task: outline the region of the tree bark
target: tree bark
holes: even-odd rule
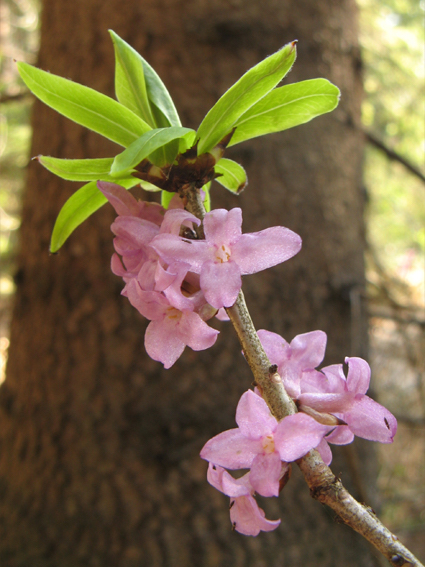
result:
[[[221,332],[215,347],[199,354],[188,349],[170,371],[148,358],[143,348],[144,320],[120,294],[122,281],[110,273],[112,209],[107,205],[77,230],[57,255],[48,255],[50,234],[56,214],[77,185],[61,181],[34,162],[30,164],[23,213],[17,291],[6,380],[0,391],[0,563],[6,567],[186,566],[374,566],[367,545],[309,496],[308,489],[297,471],[279,498],[261,502],[269,519],[283,518],[277,531],[250,539],[231,531],[226,498],[206,483],[206,464],[197,456],[206,439],[234,425],[235,403],[253,381],[230,323],[216,323]],[[267,272],[245,278],[243,288],[255,325],[281,334],[290,341],[295,334],[321,328],[328,333],[328,363],[342,362],[345,355],[365,355],[365,320],[362,305],[364,243],[361,183],[362,135],[346,125],[359,122],[361,86],[355,3],[351,0],[320,4],[312,0],[206,2],[90,0],[44,0],[39,67],[113,95],[113,49],[106,30],[111,27],[150,62],[170,90],[185,126],[196,127],[220,95],[247,69],[289,41],[298,38],[298,60],[287,82],[323,76],[340,86],[343,97],[338,111],[293,130],[239,145],[225,154],[245,165],[250,185],[238,199],[217,185],[212,191],[213,207],[243,208],[245,231],[257,231],[273,225],[285,225],[303,236],[303,249],[297,257]],[[33,153],[67,158],[112,156],[118,148],[35,102]],[[333,470],[343,472],[343,481],[359,497],[358,477],[337,450]],[[363,473],[371,461],[361,460]]]

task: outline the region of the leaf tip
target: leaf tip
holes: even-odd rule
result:
[[[294,56],[296,59],[297,53],[297,48],[298,40],[296,39],[289,43],[290,47],[289,55],[295,54],[294,55]],[[295,58],[294,60],[295,62]]]
[[[238,195],[243,192],[247,185],[248,184],[247,181],[243,181],[238,187],[236,191],[237,196]]]
[[[108,32],[110,36],[112,43],[115,49],[118,49],[121,38],[111,29],[109,29]]]
[[[54,255],[58,254],[59,250],[64,242],[58,242],[57,235],[55,235],[55,228],[54,228],[51,236],[49,248],[49,255]]]

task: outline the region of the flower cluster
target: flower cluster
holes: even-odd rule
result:
[[[112,259],[112,271],[124,279],[125,286],[122,292],[142,315],[151,321],[145,334],[145,348],[150,357],[163,363],[166,369],[171,367],[180,356],[186,345],[195,350],[205,350],[215,343],[218,333],[205,322],[219,313],[221,309],[234,305],[242,284],[241,276],[254,273],[282,262],[294,256],[301,248],[301,238],[286,227],[274,227],[252,234],[241,234],[242,214],[239,208],[229,210],[218,209],[206,214],[203,224],[206,239],[198,239],[193,229],[200,224],[200,220],[185,210],[180,199],[176,196],[167,212],[159,205],[138,201],[121,186],[105,182],[98,182],[98,187],[113,206],[118,216],[110,228],[115,235],[114,244],[116,252]]]
[[[392,443],[397,427],[396,418],[385,408],[366,395],[370,382],[371,373],[369,365],[365,360],[357,357],[348,357],[344,360],[348,365],[347,377],[345,376],[342,363],[324,367],[319,371],[315,369],[324,359],[327,335],[322,331],[315,331],[296,336],[290,344],[277,334],[261,329],[258,334],[265,350],[272,364],[276,364],[286,389],[295,401],[299,411],[311,416],[319,423],[333,425],[333,431],[325,437],[317,447],[325,463],[330,464],[332,456],[328,443],[340,445],[351,443],[356,436],[369,440],[385,443]]]
[[[204,238],[199,238],[196,231],[201,221],[184,209],[181,199],[176,194],[167,211],[159,205],[138,201],[122,187],[111,183],[98,182],[98,187],[116,210],[118,216],[111,226],[116,254],[112,256],[112,271],[123,278],[125,285],[122,293],[141,314],[150,320],[145,337],[146,352],[155,360],[162,362],[166,368],[172,367],[187,345],[194,350],[205,350],[215,343],[218,333],[205,322],[214,317],[225,318],[224,308],[230,307],[235,303],[242,285],[242,276],[260,271],[289,259],[301,249],[301,238],[284,227],[274,227],[256,233],[241,234],[242,214],[238,207],[229,211],[220,209],[207,213],[203,221]],[[316,447],[327,465],[333,460],[329,444],[345,445],[352,442],[355,436],[385,443],[392,442],[397,426],[394,415],[366,395],[370,380],[370,368],[366,361],[359,358],[346,358],[348,372],[346,377],[342,365],[333,365],[317,370],[324,358],[327,338],[324,332],[316,331],[296,336],[290,344],[277,334],[261,329],[258,335],[271,364],[276,366],[286,390],[297,406],[298,412],[277,422],[258,390],[244,392],[235,411],[237,427],[219,434],[207,442],[201,452],[201,457],[209,462],[208,482],[231,499],[230,514],[234,529],[248,536],[275,529],[281,520],[267,521],[255,498],[255,494],[267,497],[277,496],[290,476],[290,463],[299,459]],[[247,470],[247,474],[236,479],[227,470]]]
[[[249,390],[242,395],[237,407],[236,414],[237,428],[226,431],[209,440],[202,449],[201,457],[210,462],[208,479],[211,484],[235,500],[231,514],[234,529],[246,535],[257,535],[261,529],[268,531],[278,526],[279,522],[270,522],[264,519],[263,512],[259,509],[253,496],[255,492],[265,497],[278,496],[282,479],[288,471],[288,463],[299,459],[321,442],[324,436],[331,431],[332,427],[318,423],[307,414],[299,413],[287,417],[279,422],[272,416],[266,403],[258,393]],[[250,469],[249,473],[237,481],[227,472],[223,472],[221,466],[231,470]]]
[[[294,399],[299,411],[277,422],[259,392],[248,391],[243,394],[239,402],[236,413],[238,428],[225,431],[207,442],[201,452],[201,457],[209,462],[208,481],[216,488],[231,498],[231,519],[234,529],[246,535],[256,535],[261,531],[269,531],[279,526],[279,521],[268,521],[254,499],[255,492],[263,496],[278,496],[288,470],[288,464],[302,457],[315,447],[328,465],[332,459],[329,443],[341,445],[351,443],[356,435],[366,439],[388,443],[393,441],[397,426],[395,418],[389,411],[366,395],[370,380],[370,368],[366,361],[359,358],[347,358],[348,374],[345,378],[342,365],[334,365],[315,370],[324,358],[326,343],[326,334],[320,330],[297,336],[289,345],[281,336],[262,329],[258,334],[271,363],[276,365],[286,389]],[[225,470],[250,469],[248,473],[236,480]]]

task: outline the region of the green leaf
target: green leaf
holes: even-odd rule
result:
[[[39,156],[36,158],[47,170],[64,179],[74,181],[96,181],[98,180],[116,182],[116,179],[111,177],[110,171],[114,158],[88,159],[61,159],[48,156]]]
[[[110,34],[114,45],[116,66],[115,71],[115,90],[117,98],[121,103],[143,119],[147,123],[154,129],[157,125],[152,114],[147,92],[143,67],[143,62],[139,54],[116,34],[110,30]]]
[[[88,128],[125,147],[129,145],[144,133],[151,129],[149,125],[127,108],[116,101],[92,89],[33,67],[20,61],[18,67],[21,77],[30,90],[43,102],[68,118],[79,124]]]
[[[188,128],[178,127],[164,128],[154,129],[144,134],[134,142],[125,150],[115,157],[111,170],[111,174],[113,177],[121,175],[125,172],[132,169],[153,152],[160,148],[171,141],[182,137],[189,133],[194,134],[194,131]],[[176,145],[176,152],[177,154],[178,145]],[[172,159],[174,160],[175,154]]]
[[[233,193],[240,193],[245,187],[247,183],[247,177],[244,168],[238,163],[226,158],[221,158],[215,166],[215,173],[223,174],[215,179],[215,180]]]
[[[196,134],[195,130],[191,130],[181,137],[177,138],[162,146],[150,154],[148,155],[150,162],[159,167],[163,167],[172,163],[176,157],[178,153],[183,153],[192,146],[195,140]]]
[[[196,133],[197,132],[193,131],[192,132],[187,134],[178,140],[179,142],[179,146],[178,153],[184,153],[193,146],[194,143],[196,138]]]
[[[162,205],[164,209],[168,209],[168,207],[172,199],[175,194],[174,192],[170,192],[163,190],[161,194],[161,205]]]
[[[53,253],[59,250],[66,240],[76,228],[103,205],[108,201],[97,187],[96,181],[92,181],[85,185],[75,192],[64,204],[57,218],[53,229],[50,246],[50,251]],[[118,184],[128,189],[140,183],[140,180],[133,178],[119,179]]]
[[[161,146],[156,150],[149,155],[149,161],[160,168],[173,163],[177,155],[179,147],[179,139],[174,139],[168,143]]]
[[[176,108],[170,95],[164,84],[158,75],[145,59],[115,33],[111,30],[108,30],[115,44],[119,43],[122,49],[126,48],[128,57],[130,57],[129,50],[131,50],[131,57],[134,65],[136,64],[136,60],[143,65],[144,79],[146,87],[146,92],[150,103],[151,111],[155,119],[155,126],[159,127],[176,126],[181,126],[181,124]]]
[[[289,72],[296,58],[295,41],[283,47],[276,53],[268,57],[245,73],[219,100],[210,110],[199,127],[197,134],[199,139],[198,150],[198,155],[209,151],[231,131],[238,118],[277,85],[284,76]]]
[[[278,88],[270,92],[241,116],[235,124],[236,129],[230,141],[229,147],[248,139],[263,135],[288,129],[307,122],[320,115],[332,111],[338,104],[340,92],[336,86],[324,79],[312,79]]]
[[[144,190],[148,192],[158,192],[163,190],[159,187],[145,180],[140,180],[139,178],[139,183]],[[117,184],[121,184],[120,180],[117,180],[120,182]],[[117,182],[115,179],[113,182]]]

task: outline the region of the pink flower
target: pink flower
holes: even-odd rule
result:
[[[325,367],[319,372],[312,373],[302,384],[301,392],[297,402],[301,411],[313,410],[322,413],[329,413],[341,419],[347,425],[340,425],[325,439],[329,442],[337,444],[346,444],[351,442],[355,435],[366,439],[383,443],[391,443],[397,430],[397,422],[394,416],[384,407],[365,395],[369,387],[371,373],[369,365],[365,360],[355,357],[347,357],[345,361],[349,366],[347,378],[345,377],[342,364]]]
[[[116,212],[119,216],[132,216],[144,219],[160,226],[163,220],[165,212],[164,208],[160,205],[156,203],[150,203],[141,201],[137,201],[131,193],[121,186],[113,183],[98,181],[97,186],[114,208]]]
[[[278,371],[282,378],[286,390],[293,398],[297,398],[300,393],[301,381],[321,363],[324,357],[325,353],[327,338],[325,332],[318,330],[303,334],[298,335],[292,340],[290,344],[278,334],[270,332],[266,330],[259,330],[258,335],[266,353],[272,364],[278,365]]]
[[[241,276],[254,273],[276,265],[294,256],[301,249],[301,238],[289,229],[281,227],[274,227],[255,233],[243,235],[241,230],[242,220],[242,209],[236,208],[229,211],[218,209],[206,214],[204,221],[205,240],[191,240],[168,234],[157,235],[151,244],[166,262],[179,261],[190,263],[192,271],[200,274],[200,285],[208,302],[217,309],[232,306],[235,302],[242,285]]]
[[[131,304],[143,315],[151,321],[146,331],[145,338],[145,347],[148,354],[151,358],[163,363],[165,368],[170,368],[180,356],[186,345],[196,351],[207,349],[214,344],[219,332],[206,324],[196,312],[188,308],[181,310],[173,306],[164,294],[154,291],[143,291],[134,278],[126,285],[126,292]]]
[[[346,358],[350,369],[346,379],[341,365],[327,366],[320,371],[315,370],[324,358],[326,343],[326,334],[320,330],[296,336],[290,344],[277,334],[261,329],[258,334],[265,350],[272,363],[277,365],[287,391],[296,401],[299,410],[311,416],[319,422],[334,425],[333,430],[316,446],[326,464],[330,464],[332,456],[328,443],[341,445],[351,443],[356,435],[366,439],[388,443],[392,442],[397,426],[395,418],[389,411],[366,395],[370,380],[370,368],[366,361],[359,358]]]
[[[231,497],[230,504],[230,516],[233,528],[240,533],[245,535],[256,536],[262,531],[271,531],[277,528],[280,524],[280,520],[272,521],[266,519],[264,511],[259,507],[254,497],[254,490],[250,483],[250,472],[238,479],[234,479],[230,474],[221,467],[209,463],[207,478],[209,483],[218,490]]]
[[[333,428],[317,422],[308,415],[300,413],[286,417],[279,422],[272,416],[266,403],[260,396],[249,390],[242,395],[236,410],[236,421],[239,427],[224,432],[207,441],[199,456],[212,463],[230,469],[238,469],[251,468],[250,481],[255,491],[264,496],[277,496],[279,492],[279,481],[285,471],[286,463],[297,460],[319,444],[322,439]]]
[[[166,212],[161,206],[148,204],[138,201],[122,187],[114,184],[99,182],[98,186],[114,207],[118,215],[110,228],[115,233],[114,245],[116,252],[122,256],[122,262],[117,254],[113,255],[111,265],[113,272],[123,278],[126,284],[122,292],[139,311],[142,315],[151,320],[145,335],[145,347],[152,359],[162,362],[166,368],[172,366],[182,353],[186,345],[196,350],[201,350],[211,347],[219,333],[204,322],[216,314],[216,310],[207,304],[199,286],[199,275],[189,272],[190,265],[183,262],[164,262],[150,245],[154,237],[159,234],[172,234],[177,236],[183,226],[191,232],[194,224],[200,224],[199,220],[184,209],[180,198],[173,199],[172,204],[173,208]]]

